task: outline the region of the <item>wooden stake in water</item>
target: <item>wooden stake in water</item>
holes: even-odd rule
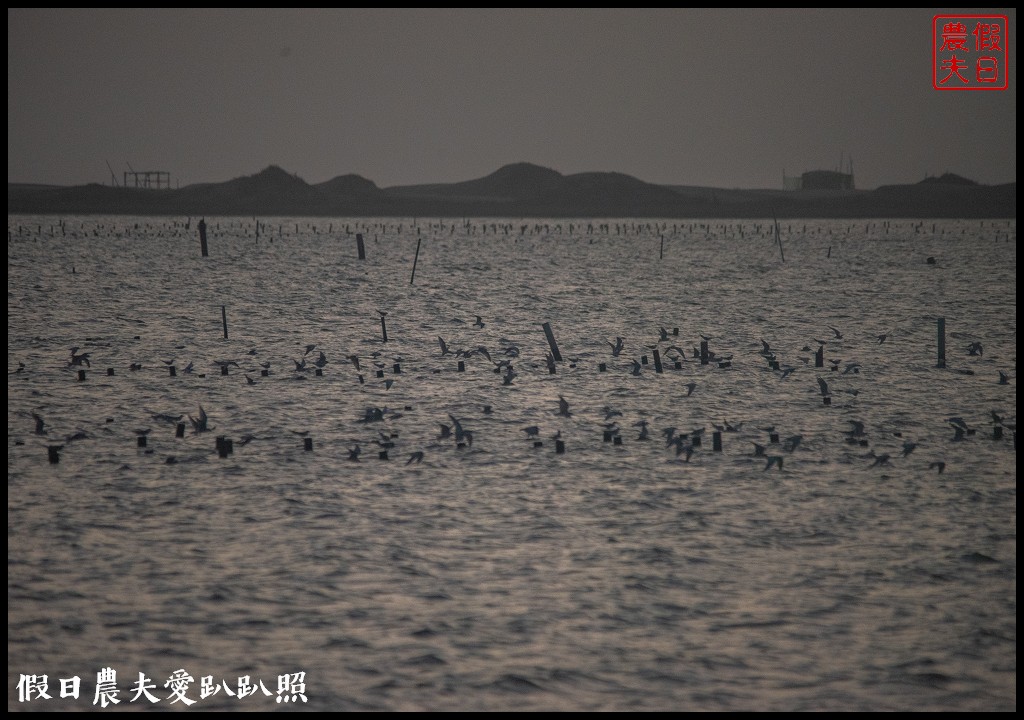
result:
[[[363,237],[361,233],[357,233],[356,240],[357,240],[358,260],[365,260],[365,250]]]
[[[660,242],[660,248],[659,259],[661,260],[663,259],[664,243],[664,237],[665,236],[661,235]]]
[[[542,326],[552,352],[552,355],[556,361],[561,362],[562,358],[552,331],[551,328],[550,323],[546,322],[542,324]]]
[[[416,269],[418,261],[418,257],[420,249],[421,242],[421,238],[418,238],[416,251],[414,259],[414,264],[411,275],[410,280],[410,285],[412,285],[414,281]]]
[[[775,236],[780,250],[780,254],[783,264],[785,261],[779,226],[779,225],[773,211],[774,226]]]
[[[381,322],[382,340],[385,344],[388,340],[386,325],[386,321],[384,316],[381,317]]]
[[[199,234],[200,232],[201,250],[202,257],[208,257],[208,249],[205,219],[201,219],[198,224]]]
[[[223,331],[224,339],[228,339],[228,329],[226,317],[226,306],[222,305],[222,319]]]
[[[659,351],[656,347],[653,350],[653,355],[656,373],[663,374],[663,367]]]
[[[945,349],[945,318],[938,318],[937,325],[938,357],[937,368],[946,368]]]

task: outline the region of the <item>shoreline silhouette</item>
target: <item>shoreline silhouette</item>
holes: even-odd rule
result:
[[[1016,218],[1016,183],[980,185],[951,174],[913,184],[883,186],[873,190],[823,190],[727,189],[653,184],[616,172],[590,172],[567,175],[525,162],[505,166],[482,178],[454,183],[383,187],[357,175],[342,175],[314,185],[274,165],[255,174],[217,183],[204,183],[162,190],[101,185],[66,186],[8,183],[8,214],[59,214],[276,216],[401,217],[562,217],[740,218],[777,217],[783,219],[840,218],[927,218],[960,219]]]

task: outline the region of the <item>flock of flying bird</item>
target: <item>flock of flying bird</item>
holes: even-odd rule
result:
[[[477,356],[486,360],[501,377],[503,385],[511,385],[518,375],[514,368],[521,355],[520,348],[504,337],[494,355],[483,345],[453,350],[443,337],[438,336],[439,358],[450,356],[464,360]],[[799,433],[782,439],[773,426],[759,429],[768,435],[767,442],[753,442],[752,457],[765,459],[764,470],[783,469],[785,455],[768,453],[770,449],[779,448],[790,454],[796,451],[804,437]],[[662,428],[666,449],[672,448],[678,461],[689,462],[694,453],[703,447],[704,426],[683,433],[675,427]],[[472,448],[474,433],[463,425],[466,420],[448,413],[451,424],[438,423],[440,430],[436,440],[454,442],[457,448]],[[214,430],[205,409],[199,404],[197,415],[152,414],[152,419],[178,425],[187,417],[194,435]],[[319,346],[309,343],[300,359],[293,360],[296,377],[302,378],[309,369],[323,370],[329,362],[323,349],[311,363],[307,359]],[[616,420],[623,413],[609,406],[602,409],[604,441],[621,445],[623,431]],[[781,364],[779,356],[767,341],[761,340],[762,348],[759,354],[782,380],[789,377],[797,368]],[[398,420],[403,414],[386,408],[370,407],[356,422],[365,424]],[[846,444],[869,447],[864,422],[848,419],[852,428],[843,433]],[[398,432],[381,430],[373,441],[379,448],[378,458],[388,459],[388,451],[395,448]],[[946,421],[954,431],[952,441],[959,442],[976,433],[961,417],[951,417]],[[91,367],[90,353],[73,346],[67,367]],[[679,366],[689,361],[685,351],[676,344],[663,348],[664,356]],[[714,424],[716,447],[720,447],[722,433],[739,433],[744,424],[727,422]],[[1015,422],[1007,422],[994,410],[991,414],[994,433],[1001,437],[1003,428],[1012,432],[1016,444]],[[878,454],[871,448],[862,458],[872,461],[870,467],[889,466],[894,458],[892,453]],[[858,362],[850,362],[839,372],[842,360],[832,359],[831,370],[842,375],[858,375],[863,367]],[[638,429],[635,441],[644,442],[650,439],[649,420],[642,418],[630,426]],[[534,447],[542,446],[539,425],[530,425],[521,429]],[[717,355],[704,345],[703,349],[709,361],[728,367],[733,355]],[[559,394],[558,408],[552,414],[565,418],[573,417],[568,399]],[[817,340],[819,358],[830,342],[842,341],[844,337],[839,329],[828,325],[834,336],[831,340]],[[36,436],[48,436],[46,423],[41,415],[31,411]],[[625,348],[625,338],[617,337],[609,343],[612,358],[619,358]],[[822,398],[831,398],[834,392],[826,380],[818,374],[817,381]],[[898,456],[905,459],[918,447],[918,443],[905,439]],[[211,364],[227,374],[230,367],[242,368],[236,360],[219,360]],[[381,352],[374,352],[371,359],[380,379],[385,367]],[[968,356],[981,356],[984,351],[980,342],[973,342],[965,348]],[[642,363],[632,358],[631,375],[640,376],[647,361],[645,356]],[[363,449],[357,442],[348,452],[349,461],[358,462]],[[58,462],[62,445],[47,445],[51,462]],[[410,453],[406,464],[423,462],[424,449]],[[669,342],[676,334],[661,326],[658,342]],[[89,438],[85,431],[64,437],[64,444]],[[357,354],[347,358],[358,374],[364,368]],[[552,353],[546,353],[546,364],[552,375],[557,371]],[[683,386],[687,398],[694,393],[698,383],[691,381]],[[942,473],[945,468],[945,461],[932,461],[928,467]],[[270,362],[261,362],[262,376],[270,377]],[[875,336],[880,345],[892,335],[892,331]],[[134,430],[140,438],[149,435],[151,427]],[[693,347],[690,356],[695,360],[701,358],[701,348]],[[238,442],[241,447],[256,438],[246,434]],[[999,384],[1009,384],[1009,377],[1000,370]],[[182,373],[194,374],[194,362],[189,362]],[[551,438],[561,445],[562,433],[560,428]],[[482,328],[486,325],[478,314],[473,327]],[[173,370],[176,362],[173,358],[161,362]],[[484,405],[484,416],[494,413],[491,405]],[[255,385],[258,381],[244,373],[248,385]],[[129,368],[135,372],[142,368],[141,363],[132,363]],[[842,389],[844,393],[856,396],[858,389]],[[390,389],[395,380],[385,379],[384,388]],[[656,352],[660,346],[656,343],[644,346]],[[570,367],[576,368],[577,359],[570,359]],[[803,346],[803,352],[814,352],[810,346]],[[18,373],[25,371],[25,364],[19,364]],[[293,433],[307,437],[307,430]],[[902,439],[901,432],[893,432],[894,437]],[[706,344],[712,338],[702,335]],[[172,455],[166,462],[176,462]],[[401,358],[396,358],[396,371]]]

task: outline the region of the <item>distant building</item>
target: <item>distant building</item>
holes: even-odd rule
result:
[[[854,190],[854,179],[853,175],[836,171],[820,170],[804,172],[801,177],[801,189],[830,190]]]
[[[124,171],[123,187],[147,188],[160,189],[170,189],[170,173],[166,171]]]
[[[820,170],[804,172],[801,176],[787,176],[783,169],[783,189],[791,191],[806,190],[851,190],[855,189],[854,179],[851,161],[851,173],[845,173],[837,171]]]

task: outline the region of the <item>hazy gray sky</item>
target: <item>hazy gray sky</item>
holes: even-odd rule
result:
[[[910,182],[949,170],[989,184],[1016,180],[1015,9],[972,11],[1009,15],[1010,88],[1001,92],[940,92],[932,89],[932,16],[958,10],[92,10],[8,9],[8,179],[13,182],[72,184],[109,181],[106,160],[117,170],[168,170],[181,185],[250,175],[273,163],[314,183],[351,171],[383,186],[464,180],[482,176],[509,162],[528,161],[567,173],[613,169],[651,182],[729,187],[780,187],[782,173],[836,167],[842,154],[852,155],[858,187]]]

